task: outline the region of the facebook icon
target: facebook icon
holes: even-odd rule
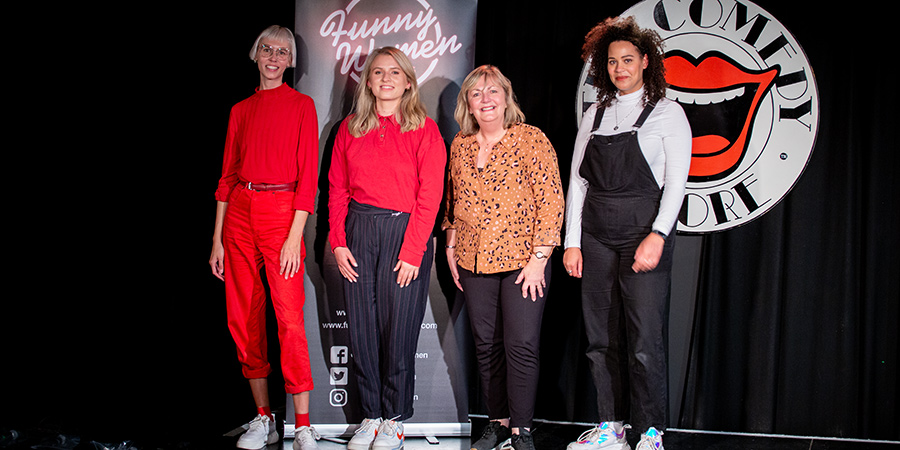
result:
[[[330,360],[332,364],[347,364],[348,360],[348,348],[345,346],[332,346],[330,353]]]

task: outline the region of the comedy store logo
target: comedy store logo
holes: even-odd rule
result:
[[[812,153],[819,119],[819,101],[812,69],[798,42],[774,16],[750,2],[722,0],[649,0],[636,4],[621,15],[634,16],[641,27],[655,29],[665,41],[667,80],[670,84],[667,96],[681,105],[691,125],[693,137],[691,166],[684,200],[678,222],[678,231],[690,233],[706,233],[724,230],[744,224],[762,215],[787,195],[802,173]],[[596,92],[587,76],[588,68],[586,63],[579,83],[578,118],[596,99]]]

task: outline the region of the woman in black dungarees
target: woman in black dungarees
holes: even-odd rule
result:
[[[691,132],[681,106],[665,98],[666,87],[661,38],[653,31],[639,28],[632,18],[612,18],[598,24],[587,36],[583,56],[591,61],[591,74],[599,91],[598,100],[585,114],[576,141],[567,202],[564,264],[569,275],[582,278],[582,306],[588,343],[587,354],[598,397],[599,425],[584,432],[567,450],[629,450],[624,428],[626,422],[642,433],[637,450],[662,450],[661,435],[667,424],[667,401],[666,330],[675,223],[682,201],[690,163]]]

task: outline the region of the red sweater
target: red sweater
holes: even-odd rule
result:
[[[298,92],[285,83],[274,89],[261,90],[232,107],[227,132],[222,174],[215,195],[218,201],[227,202],[231,191],[242,182],[277,184],[298,182],[293,203],[294,209],[313,213],[317,183],[318,157],[318,121],[312,98]]]
[[[336,136],[329,175],[330,191],[329,195],[330,227],[329,237],[332,248],[346,247],[345,221],[351,198],[359,203],[397,211],[408,212],[410,216],[399,255],[399,259],[415,266],[420,266],[426,247],[427,241],[435,225],[435,219],[442,199],[446,152],[443,140],[434,121],[428,117],[423,127],[402,134],[396,120],[392,117],[381,117],[381,126],[356,139],[349,132],[348,125],[349,117],[343,121]]]

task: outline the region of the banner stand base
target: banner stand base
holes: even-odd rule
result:
[[[409,437],[425,437],[429,443],[437,442],[437,436],[460,437],[468,437],[471,433],[471,423],[412,423],[404,422],[403,425],[405,435]],[[343,437],[350,438],[353,434],[358,426],[358,424],[311,424],[322,437]],[[294,438],[294,424],[285,422],[284,425],[284,438]]]

